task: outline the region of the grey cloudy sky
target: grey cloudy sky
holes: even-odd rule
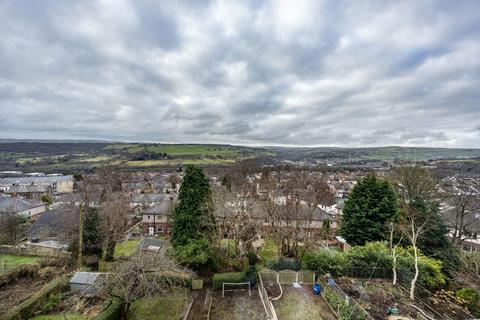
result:
[[[461,147],[480,147],[480,0],[450,1],[321,1],[315,0],[273,1],[134,1],[0,0],[0,138],[109,139],[131,141],[218,143],[269,145],[373,146],[390,145]]]

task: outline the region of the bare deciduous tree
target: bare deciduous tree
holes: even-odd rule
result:
[[[473,236],[468,229],[480,221],[480,217],[478,213],[480,210],[480,184],[477,180],[459,177],[455,177],[453,181],[448,185],[444,186],[447,192],[447,197],[446,201],[448,206],[444,213],[444,217],[452,233],[451,239],[453,244],[458,247],[462,246],[463,242]]]
[[[400,236],[399,240],[395,242],[394,241],[394,234],[395,230],[394,225],[392,222],[390,225],[390,237],[389,241],[392,258],[393,261],[392,266],[393,277],[392,281],[393,285],[397,285],[397,264],[398,252],[397,250],[400,245],[402,241],[402,236]]]
[[[428,209],[428,204],[436,200],[438,196],[438,183],[433,178],[428,170],[417,164],[413,166],[405,165],[401,165],[394,168],[390,176],[395,187],[400,200],[401,216],[401,220],[398,226],[405,237],[411,242],[414,253],[414,262],[415,272],[414,276],[411,280],[410,295],[410,299],[414,300],[415,287],[419,276],[419,267],[418,262],[419,258],[418,247],[418,239],[428,228],[433,216],[433,210]],[[422,209],[419,205],[419,202],[427,204],[426,208]]]
[[[178,266],[175,262],[157,254],[149,253],[147,254],[140,254],[121,264],[115,273],[109,274],[103,283],[101,292],[107,298],[115,298],[121,301],[122,305],[121,319],[127,319],[129,310],[132,303],[137,300],[142,298],[169,294],[178,287],[185,286],[191,276],[191,272]]]
[[[127,221],[128,207],[124,198],[120,194],[102,203],[100,212],[102,233],[105,240],[105,261],[113,261],[114,250],[116,243],[124,239],[127,228]]]
[[[15,244],[16,240],[23,230],[21,224],[24,219],[13,212],[11,213],[8,212],[0,214],[0,241],[3,241],[9,244]]]

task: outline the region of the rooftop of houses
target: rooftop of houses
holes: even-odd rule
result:
[[[152,206],[143,212],[143,214],[156,215],[170,215],[172,212],[173,208],[175,204],[175,201],[170,199],[171,198],[166,199],[160,203]]]
[[[18,177],[14,177],[0,178],[0,184],[24,184],[22,185],[29,184],[50,184],[52,183],[73,181],[73,175],[53,175],[51,176],[38,176]]]
[[[35,200],[28,200],[20,197],[0,196],[0,213],[16,213],[31,209],[40,206],[44,206],[43,202]]]
[[[154,194],[137,194],[132,196],[131,199],[131,203],[159,203],[165,201],[166,199],[170,199],[173,200],[174,196],[170,194],[166,194],[156,193]]]
[[[27,231],[27,234],[30,239],[43,239],[51,237],[57,237],[66,239],[78,228],[78,211],[74,208],[70,206],[58,206],[58,207],[45,212],[33,223]]]
[[[18,193],[47,193],[52,190],[51,189],[48,185],[14,185],[8,189],[5,193],[11,193],[9,194]]]

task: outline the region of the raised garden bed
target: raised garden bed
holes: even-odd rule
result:
[[[391,282],[382,280],[372,280],[370,281],[358,280],[346,277],[343,277],[336,280],[337,285],[347,294],[354,299],[375,319],[385,319],[387,316],[387,309],[390,307],[397,307],[400,316],[410,317],[415,319],[419,312],[418,307],[431,317],[437,317],[429,311],[427,306],[418,300],[413,303],[417,308],[413,307],[407,290],[399,285],[394,286]]]

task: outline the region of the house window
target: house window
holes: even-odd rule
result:
[[[168,228],[168,233],[171,233],[171,228]]]
[[[157,232],[159,233],[163,233],[163,227],[161,226],[159,227],[157,227]]]
[[[150,215],[148,215],[148,220],[150,220]]]

